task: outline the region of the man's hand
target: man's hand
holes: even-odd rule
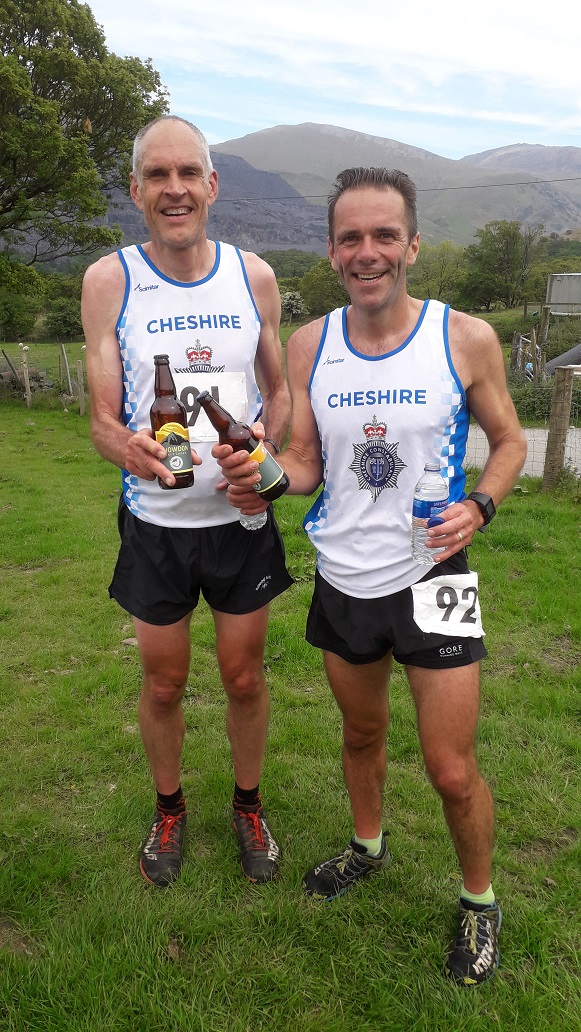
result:
[[[248,450],[234,451],[230,445],[215,444],[212,448],[212,455],[217,461],[221,468],[225,479],[217,488],[227,487],[227,495],[229,503],[249,515],[264,511],[267,507],[268,503],[262,500],[252,486],[260,482],[259,463],[255,460],[250,459]],[[251,429],[257,439],[264,439],[264,426],[259,422],[254,424]]]
[[[453,503],[440,514],[445,522],[428,530],[426,543],[429,548],[444,549],[433,557],[435,563],[444,561],[471,543],[474,534],[483,524],[482,514],[475,503],[465,502]]]
[[[163,445],[155,440],[154,432],[148,428],[135,433],[131,433],[126,443],[124,467],[132,474],[144,479],[151,481],[159,477],[168,487],[173,487],[176,481],[174,475],[164,466],[160,460],[165,458],[167,453]],[[193,465],[201,465],[202,460],[192,448],[192,459]]]

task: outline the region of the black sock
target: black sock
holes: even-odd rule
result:
[[[176,791],[169,795],[164,795],[157,791],[157,806],[160,811],[174,815],[183,812],[186,810],[181,784]]]
[[[255,788],[248,790],[242,789],[235,783],[233,806],[241,806],[258,810],[261,804],[261,798],[258,784]]]

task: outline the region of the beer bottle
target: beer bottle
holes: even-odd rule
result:
[[[252,486],[265,501],[272,501],[281,496],[289,487],[289,480],[285,472],[265,448],[262,441],[255,437],[247,424],[236,420],[216,401],[207,390],[197,394],[196,400],[203,408],[210,422],[217,431],[220,444],[229,444],[234,451],[247,450],[251,458],[259,462],[260,481]]]
[[[159,486],[166,490],[188,488],[195,482],[187,422],[187,413],[184,405],[177,398],[174,380],[170,368],[168,355],[154,355],[155,373],[154,391],[155,399],[150,410],[151,425],[156,439],[167,450],[167,458],[159,460],[175,476],[175,484],[171,487],[158,477]]]

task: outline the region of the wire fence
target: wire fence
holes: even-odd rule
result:
[[[548,428],[526,428],[524,432],[527,440],[528,450],[526,460],[521,474],[536,477],[543,477],[548,435]],[[487,439],[484,433],[479,426],[473,424],[470,428],[468,439],[465,466],[482,469],[485,464],[489,451]],[[565,447],[564,468],[581,478],[581,428],[570,428],[567,434]]]

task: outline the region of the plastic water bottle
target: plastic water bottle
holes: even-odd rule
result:
[[[261,529],[267,523],[267,509],[262,512],[251,515],[247,515],[240,512],[239,519],[240,524],[244,529],[252,531]]]
[[[434,565],[434,555],[445,549],[426,548],[427,528],[444,522],[439,514],[446,509],[449,503],[448,485],[441,473],[439,464],[429,463],[424,466],[424,472],[417,484],[414,491],[411,534],[412,556],[415,561],[425,565]]]

